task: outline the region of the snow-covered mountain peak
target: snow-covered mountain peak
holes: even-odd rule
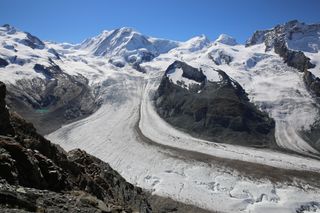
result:
[[[122,28],[118,28],[117,30],[122,33],[133,33],[142,34],[133,28],[131,27],[120,27]]]
[[[14,46],[17,46],[17,43],[27,46],[33,49],[43,49],[45,46],[44,42],[35,36],[27,32],[20,31],[14,27],[8,24],[6,24],[1,27],[0,28],[0,40],[5,49],[14,49]]]
[[[226,34],[222,34],[215,40],[215,44],[216,42],[232,46],[237,45],[236,39]]]
[[[209,47],[210,45],[211,47],[211,41],[204,35],[199,35],[201,36],[196,36],[184,42],[182,42],[178,45],[179,46],[171,51],[169,51],[173,54],[178,54],[176,53],[183,54],[187,53],[186,54],[194,52],[200,51]]]
[[[4,25],[0,27],[0,30],[9,33],[7,34],[12,34],[16,33],[17,29],[15,27],[8,24],[4,24]]]
[[[178,46],[179,46],[180,42],[163,39],[154,38],[144,35],[137,31],[133,28],[129,27],[124,27],[109,31],[104,31],[97,36],[87,39],[75,48],[87,52],[88,55],[109,58],[109,61],[115,65],[122,67],[128,63],[134,65],[140,64],[140,63],[145,61],[149,61],[156,57],[160,54],[165,53]],[[117,63],[114,64],[115,60]]]
[[[165,73],[165,75],[170,81],[171,82],[183,88],[188,89],[194,85],[199,85],[206,80],[206,76],[200,71],[197,69],[192,67],[185,63],[181,61],[176,61],[170,65],[167,69]]]
[[[186,46],[188,46],[190,47],[190,51],[193,52],[201,49],[210,45],[211,43],[211,42],[208,37],[202,34],[203,35],[197,36],[196,36],[192,38],[185,42]]]
[[[274,46],[275,40],[284,41],[290,50],[291,49],[305,52],[316,53],[320,50],[320,24],[306,24],[302,22],[296,21],[298,20],[293,20],[288,22],[281,25],[278,25],[271,29],[265,30],[259,30],[255,32],[251,38],[247,41],[246,45],[249,46],[257,44],[265,43],[267,49],[271,49]]]

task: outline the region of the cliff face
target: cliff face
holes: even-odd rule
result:
[[[294,37],[296,38],[302,35],[308,36],[309,35],[314,35],[315,39],[320,30],[320,25],[318,24],[309,25],[293,20],[282,25],[278,25],[272,29],[259,31],[256,31],[251,38],[247,41],[246,46],[250,46],[261,43],[264,43],[266,47],[266,52],[274,48],[275,53],[282,57],[285,63],[289,66],[295,68],[299,71],[304,73],[303,79],[308,89],[312,92],[317,96],[320,97],[320,79],[307,70],[315,67],[315,65],[311,63],[309,58],[305,55],[303,51],[310,52],[317,51],[313,49],[310,49],[310,45],[304,44],[309,41],[307,39],[303,40],[295,41]]]
[[[62,124],[69,123],[87,116],[91,114],[99,108],[99,102],[93,93],[93,89],[91,89],[86,78],[80,75],[74,76],[63,73],[60,67],[50,60],[51,66],[46,66],[39,64],[35,64],[34,71],[43,75],[46,79],[36,78],[31,80],[25,79],[18,80],[13,84],[8,85],[8,91],[7,104],[27,120],[33,123],[41,134],[47,134],[61,127]]]
[[[274,132],[275,125],[273,119],[269,118],[268,115],[258,110],[249,100],[245,91],[240,85],[221,70],[213,70],[220,80],[214,82],[208,81],[202,71],[192,67],[183,62],[177,61],[170,65],[162,79],[155,98],[156,109],[160,116],[173,125],[186,131],[196,136],[217,142],[231,143],[240,145],[264,147],[275,147]],[[181,72],[182,80],[177,80],[177,72]],[[185,82],[193,82],[187,87]]]
[[[9,114],[4,101],[6,89],[4,84],[0,83],[0,168],[0,207],[3,212],[10,212],[14,209],[21,212],[25,211],[82,212],[130,212],[134,211],[143,212],[150,212],[151,210],[145,194],[141,189],[127,182],[115,171],[106,163],[80,150],[74,150],[67,153],[59,147],[53,144],[38,134],[32,124],[28,123],[15,113]]]
[[[10,116],[8,111],[6,107],[5,97],[6,95],[6,87],[4,83],[0,82],[0,122],[0,135],[14,135],[14,131],[11,125],[10,124]]]

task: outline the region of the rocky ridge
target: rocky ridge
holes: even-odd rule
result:
[[[215,82],[209,81],[202,71],[190,66],[184,62],[176,61],[168,67],[155,96],[155,106],[160,116],[173,125],[186,131],[196,136],[211,140],[217,142],[222,142],[261,147],[274,147],[274,129],[275,125],[273,120],[266,114],[260,111],[250,102],[244,90],[240,85],[221,70],[212,70],[212,72],[216,72],[220,79]],[[182,76],[195,82],[187,88],[182,83],[174,82],[168,77],[168,73],[171,73],[173,68],[178,68],[183,70]]]
[[[139,188],[127,182],[115,171],[106,163],[80,150],[74,150],[67,153],[58,146],[53,144],[37,133],[32,124],[27,122],[15,113],[11,113],[11,117],[6,107],[4,99],[6,90],[4,84],[0,82],[0,96],[1,100],[0,111],[1,120],[0,124],[0,171],[0,204],[2,212],[33,212],[37,211],[72,212],[150,212],[151,208],[147,200],[145,193]]]
[[[316,49],[312,49],[307,43],[308,40],[300,42],[302,43],[306,42],[306,44],[302,45],[296,45],[294,39],[301,34],[315,34],[320,31],[320,24],[315,24],[307,25],[296,20],[293,20],[282,25],[278,25],[272,29],[256,31],[251,38],[247,41],[246,46],[250,46],[262,43],[264,43],[266,47],[266,51],[270,51],[272,49],[281,57],[288,66],[295,68],[299,71],[304,73],[303,78],[306,85],[316,96],[320,97],[320,79],[307,70],[315,67],[315,65],[311,63],[309,58],[302,51],[312,52],[319,51]]]
[[[46,134],[55,130],[63,124],[68,123],[83,118],[96,110],[99,106],[99,102],[98,95],[94,93],[94,88],[91,87],[87,78],[80,74],[69,74],[65,71],[63,66],[62,55],[58,54],[56,50],[52,48],[35,36],[27,32],[22,32],[7,24],[0,28],[0,45],[2,49],[0,56],[0,64],[1,72],[12,72],[12,74],[19,73],[26,75],[14,81],[10,79],[2,79],[7,81],[8,90],[7,103],[9,107],[16,111],[26,119],[34,124],[41,134]]]

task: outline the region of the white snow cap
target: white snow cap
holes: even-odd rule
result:
[[[191,52],[195,52],[196,51],[201,50],[206,47],[208,47],[211,43],[209,39],[204,35],[199,35],[201,36],[196,36],[190,39],[185,42],[182,43],[178,49],[183,49],[187,50]]]
[[[234,38],[230,36],[225,34],[222,34],[214,41],[217,42],[224,44],[233,46],[236,45],[237,45],[236,39],[234,39]]]

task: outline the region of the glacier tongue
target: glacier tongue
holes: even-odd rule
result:
[[[112,79],[113,84],[103,84],[102,90],[103,106],[93,115],[83,120],[70,124],[47,136],[52,141],[59,144],[67,150],[81,148],[109,163],[130,182],[149,190],[153,193],[164,196],[168,196],[174,199],[215,211],[232,212],[242,211],[247,212],[253,211],[260,212],[267,207],[271,207],[280,210],[299,208],[301,204],[306,204],[311,201],[317,201],[319,190],[310,186],[312,190],[301,189],[299,178],[291,185],[273,183],[265,178],[257,178],[243,174],[237,170],[221,165],[217,157],[227,158],[235,160],[244,160],[256,164],[260,168],[259,163],[284,169],[300,170],[307,173],[311,171],[320,172],[320,166],[317,160],[276,152],[209,142],[197,139],[177,130],[162,120],[154,110],[151,101],[152,95],[158,84],[161,74],[157,72],[150,72],[147,76],[128,70],[116,73],[104,80]]]
[[[273,117],[277,123],[276,135],[278,145],[289,150],[314,156],[319,153],[300,136],[301,130],[307,130],[317,117],[319,107],[303,85],[301,74],[290,68],[272,51],[265,52],[265,44],[257,44],[247,47],[237,44],[229,37],[223,36],[215,42],[211,42],[204,36],[195,37],[185,42],[178,42],[145,36],[132,29],[124,28],[112,31],[105,31],[101,34],[78,45],[44,42],[44,48],[37,39],[29,37],[30,42],[17,42],[27,38],[27,34],[11,28],[0,28],[1,42],[0,56],[11,63],[4,68],[0,68],[0,79],[13,84],[20,79],[30,80],[43,77],[33,69],[35,62],[47,66],[51,57],[68,75],[81,75],[87,78],[89,85],[96,89],[103,103],[98,111],[85,119],[66,125],[46,137],[67,149],[81,148],[109,163],[129,181],[155,193],[208,209],[229,212],[241,211],[248,212],[263,212],[270,208],[285,212],[315,203],[319,205],[319,186],[314,185],[319,181],[320,166],[318,160],[292,154],[288,154],[267,150],[221,144],[197,139],[172,127],[162,120],[153,109],[152,97],[166,68],[175,60],[185,61],[198,68],[202,67],[207,78],[214,81],[220,78],[214,73],[210,72],[210,68],[221,69],[242,85],[248,91],[250,99]],[[252,172],[262,168],[263,177],[257,177],[252,173],[244,174],[243,168],[252,168]],[[138,62],[147,74],[138,73],[128,65]],[[312,56],[312,60],[320,62],[319,53],[311,52],[306,53]],[[243,166],[236,169],[231,165],[225,166],[224,162],[239,163]],[[275,172],[279,177],[285,173],[284,180],[271,181]],[[319,65],[311,71],[319,71]],[[179,75],[172,80],[181,80]],[[298,176],[306,172],[305,177]],[[315,51],[316,45],[311,45]],[[59,60],[55,53],[59,54]]]

